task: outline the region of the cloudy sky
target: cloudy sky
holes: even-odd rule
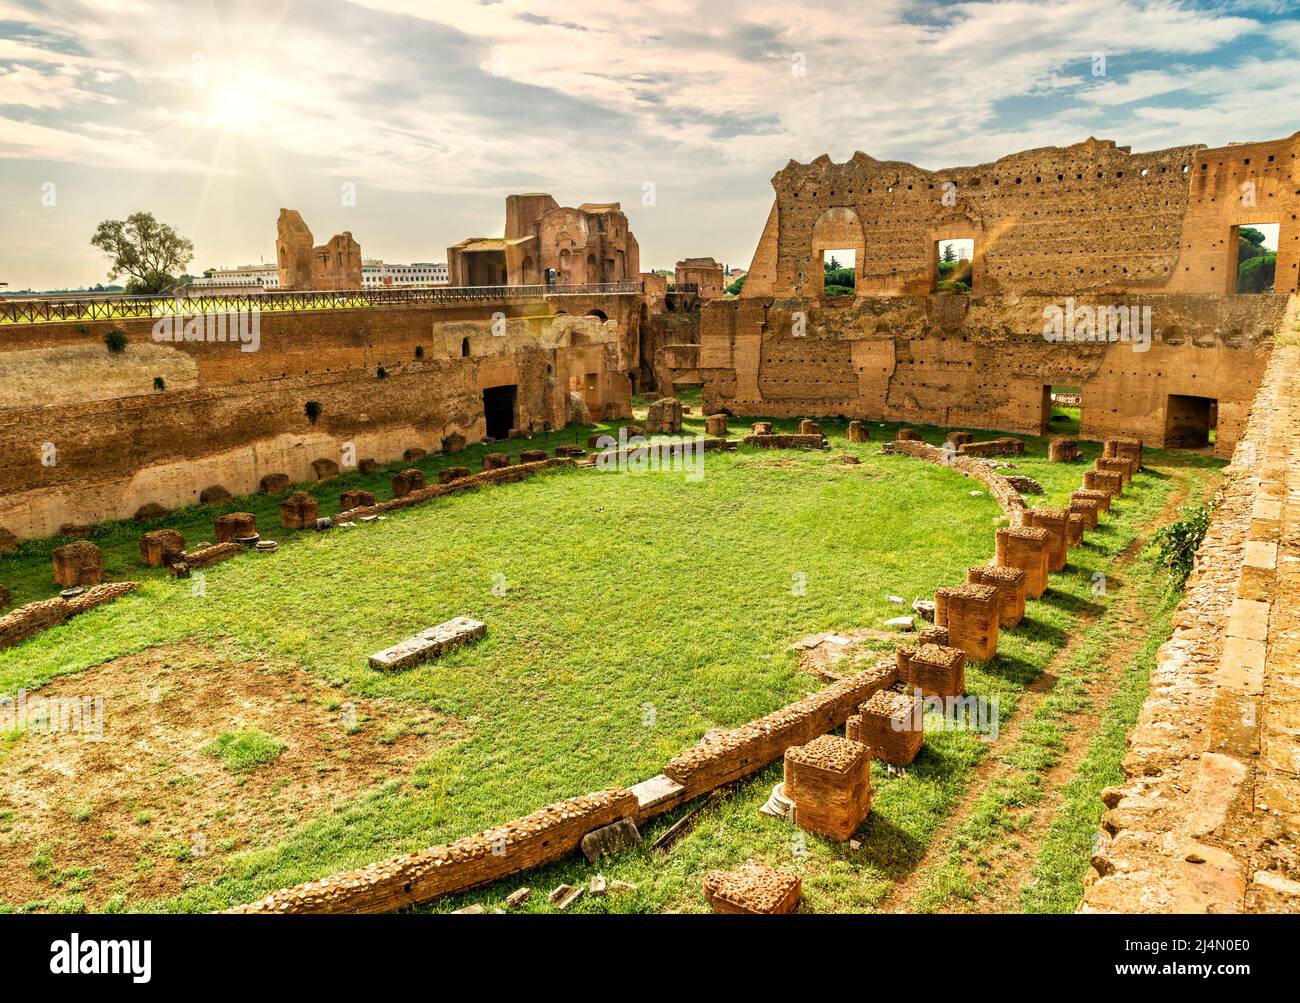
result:
[[[1139,149],[1281,137],[1300,129],[1300,15],[1297,0],[760,0],[731,3],[685,0],[357,0],[259,0],[255,3],[0,0],[0,278],[14,290],[105,282],[104,259],[87,242],[97,222],[147,208],[194,240],[192,270],[274,259],[274,222],[280,206],[299,208],[319,241],[346,228],[367,255],[397,262],[445,260],[445,247],[466,236],[500,234],[508,192],[544,190],[563,203],[621,201],[641,244],[643,267],[670,266],[678,257],[706,255],[747,267],[771,201],[770,177],[791,158],[805,162],[825,152],[840,162],[857,150],[935,168],[986,161],[1017,150],[1102,136]]]

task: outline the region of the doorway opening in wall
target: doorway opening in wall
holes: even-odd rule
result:
[[[1278,223],[1242,224],[1233,228],[1236,250],[1235,293],[1272,293],[1275,289],[1275,274],[1280,228]]]
[[[1218,401],[1212,398],[1184,395],[1168,395],[1166,409],[1164,447],[1193,449],[1202,448],[1213,444],[1216,438],[1218,414]]]
[[[1080,431],[1082,395],[1080,386],[1058,385],[1045,385],[1043,390],[1040,426],[1042,435],[1067,436],[1077,436]]]
[[[935,291],[942,293],[970,293],[972,286],[974,238],[953,238],[937,241],[935,284]]]
[[[486,424],[486,435],[494,439],[506,439],[511,429],[516,427],[515,415],[516,411],[517,385],[506,385],[495,387],[485,388],[483,392],[483,406]]]
[[[855,296],[856,256],[855,249],[827,249],[822,252],[823,268],[823,285],[822,296]]]

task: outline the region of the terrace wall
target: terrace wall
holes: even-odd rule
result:
[[[1273,354],[1223,486],[1219,502],[1176,615],[1173,637],[1159,650],[1148,697],[1129,740],[1122,785],[1102,792],[1106,810],[1081,911],[1094,912],[1297,912],[1300,908],[1300,678],[1295,673],[1300,647],[1300,491],[1300,348],[1293,333]]]
[[[475,441],[486,433],[481,390],[489,386],[518,385],[516,427],[539,430],[567,424],[570,389],[579,384],[595,417],[630,415],[630,373],[638,366],[639,295],[572,295],[531,304],[409,306],[269,312],[260,315],[260,348],[246,353],[238,343],[155,342],[152,319],[6,325],[0,331],[0,527],[21,539],[55,534],[61,525],[129,517],[150,501],[171,508],[194,503],[203,487],[219,484],[235,494],[256,491],[262,475],[282,472],[296,481],[313,479],[311,463],[320,457],[340,462],[343,443],[354,443],[356,459],[395,460],[412,446],[435,452],[451,434]],[[121,354],[108,353],[103,337],[111,330],[122,330],[129,343]],[[305,414],[308,400],[322,405],[314,425]],[[586,314],[600,308],[608,320]],[[57,450],[51,465],[47,442]]]

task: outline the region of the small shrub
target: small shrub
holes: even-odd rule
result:
[[[322,412],[322,406],[319,401],[310,400],[306,402],[304,409],[305,414],[310,423],[315,424],[319,418]]]
[[[127,346],[127,339],[124,333],[119,330],[113,330],[105,333],[104,340],[106,345],[110,353],[116,354],[120,354],[124,352]]]
[[[1181,589],[1192,571],[1195,554],[1206,534],[1212,512],[1212,506],[1200,505],[1185,506],[1180,510],[1183,516],[1179,521],[1160,528],[1153,535],[1149,550],[1154,553],[1157,564],[1168,571],[1170,588]]]
[[[199,750],[201,754],[220,758],[225,766],[233,772],[239,772],[275,762],[287,746],[283,741],[257,729],[249,729],[225,733]]]

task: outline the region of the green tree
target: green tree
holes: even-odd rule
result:
[[[824,261],[824,269],[826,272],[839,271],[843,266],[838,261],[832,253],[830,258]]]
[[[942,252],[942,261],[945,263],[955,264],[957,261],[957,253],[952,242],[944,245]]]
[[[1276,260],[1276,253],[1270,251],[1239,262],[1236,290],[1240,293],[1255,293],[1272,291],[1274,287]]]
[[[188,265],[194,255],[192,242],[178,234],[171,226],[160,222],[150,213],[141,211],[132,214],[124,220],[107,220],[99,224],[90,242],[110,258],[109,279],[115,279],[124,273],[130,277],[126,287],[128,293],[155,293],[164,291],[176,283],[174,275]]]
[[[739,295],[743,287],[747,276],[743,275],[728,285],[725,291],[729,294],[734,295]]]

